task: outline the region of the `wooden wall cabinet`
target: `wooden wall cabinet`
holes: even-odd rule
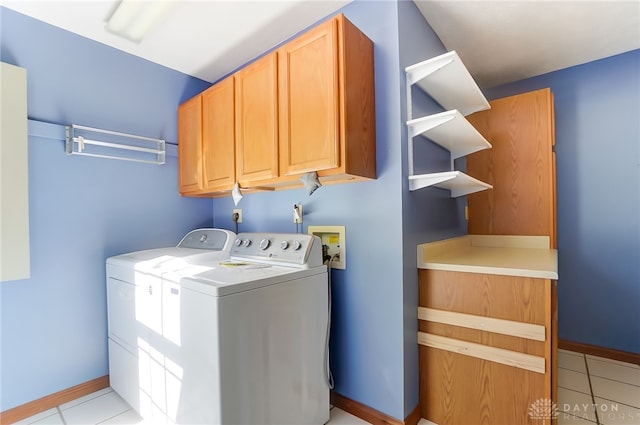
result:
[[[557,247],[556,210],[556,179],[554,146],[555,142],[555,129],[553,95],[550,88],[535,91],[490,101],[491,109],[470,115],[466,118],[493,145],[492,149],[474,153],[467,158],[467,169],[469,173],[493,186],[493,190],[475,193],[468,196],[469,214],[468,230],[470,234],[497,235],[539,235],[550,236],[552,248]]]
[[[375,84],[374,79],[373,43],[343,16],[338,15],[254,62],[179,107],[180,192],[184,195],[205,196],[227,196],[237,180],[242,189],[281,189],[301,186],[300,175],[315,170],[324,184],[376,178]]]
[[[198,193],[202,188],[202,95],[198,95],[188,100],[179,106],[178,111],[178,134],[179,188],[180,193],[184,195]]]
[[[277,53],[272,53],[252,63],[235,74],[236,128],[236,138],[235,147],[236,151],[237,179],[241,187],[249,187],[268,184],[279,176],[278,159],[278,102],[277,79]]]
[[[208,191],[228,191],[232,189],[236,180],[235,139],[234,78],[228,77],[202,93],[202,154],[203,176],[203,190]]]
[[[283,46],[278,50],[279,76],[280,164],[282,177],[293,176],[317,170],[322,182],[336,182],[376,178],[375,89],[373,43],[349,21],[342,15],[338,15]]]
[[[179,158],[179,190],[182,195],[198,195],[203,193],[230,192],[236,180],[235,169],[235,134],[234,83],[233,77],[228,77],[200,94],[180,105],[178,110],[179,134],[178,154]]]

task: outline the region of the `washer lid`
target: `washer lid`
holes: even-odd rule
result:
[[[326,265],[304,269],[281,266],[271,266],[257,263],[247,262],[230,266],[228,261],[220,261],[213,265],[197,265],[165,274],[164,279],[179,283],[181,287],[218,297],[255,289],[271,285],[292,281],[310,276],[321,275],[321,279],[328,282],[327,269]]]

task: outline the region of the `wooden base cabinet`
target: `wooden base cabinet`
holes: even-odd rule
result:
[[[420,354],[420,404],[423,417],[439,425],[481,424],[502,425],[526,424],[551,423],[553,405],[556,401],[556,325],[557,321],[555,281],[546,279],[436,270],[420,270],[419,334]]]

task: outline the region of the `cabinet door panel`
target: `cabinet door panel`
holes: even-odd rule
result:
[[[549,88],[491,101],[491,110],[474,113],[466,118],[493,145],[492,149],[477,152],[467,157],[467,172],[479,180],[492,184],[494,189],[469,195],[469,234],[522,235],[549,235],[555,248],[555,174],[552,148],[554,141],[553,99]]]
[[[236,156],[238,181],[242,185],[266,179],[276,178],[278,174],[278,140],[277,107],[278,103],[277,92],[277,69],[276,54],[273,53],[258,60],[235,74],[236,126]]]
[[[234,92],[234,80],[232,76],[213,86],[204,92],[202,101],[203,131],[203,139],[204,189],[231,189],[235,181],[235,156],[234,147],[235,125]]]
[[[197,191],[200,189],[202,168],[201,167],[202,125],[201,107],[202,97],[199,95],[187,101],[179,106],[178,113],[178,119],[179,125],[178,132],[179,180],[180,192],[183,194]]]
[[[339,163],[339,109],[337,20],[330,20],[281,48],[278,53],[279,57],[280,125],[280,160],[282,174],[287,175],[338,167]]]

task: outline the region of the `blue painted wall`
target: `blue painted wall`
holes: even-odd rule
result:
[[[309,225],[346,225],[347,270],[333,272],[333,321],[331,343],[332,368],[337,392],[397,418],[404,418],[403,361],[403,346],[402,251],[402,191],[400,138],[401,130],[399,101],[400,91],[400,70],[398,66],[397,4],[391,1],[371,2],[352,2],[341,11],[374,42],[376,84],[377,152],[378,180],[368,182],[322,186],[310,198],[303,189],[245,195],[238,206],[243,209],[243,223],[239,225],[240,231],[296,231],[292,219],[292,205],[300,200],[304,206],[304,233]],[[214,199],[214,225],[230,226],[233,203],[230,198]]]
[[[466,234],[466,223],[464,216],[465,198],[451,198],[449,190],[426,188],[409,193],[407,177],[409,173],[407,137],[407,126],[403,125],[400,145],[402,150],[402,192],[403,239],[402,244],[403,255],[404,343],[405,417],[418,405],[419,363],[417,338],[418,278],[416,246],[420,244]],[[401,123],[407,122],[407,100],[405,74],[404,69],[409,66],[437,56],[447,51],[437,36],[412,1],[399,1],[399,34],[401,81],[400,109],[402,112]],[[418,174],[450,170],[450,153],[422,137],[415,137],[414,142],[414,173]],[[412,89],[412,118],[418,118],[445,110],[415,85]]]
[[[497,98],[550,86],[555,96],[556,128],[559,272],[558,288],[559,304],[559,338],[632,352],[640,353],[640,231],[640,98],[640,49],[627,53],[487,90],[488,97]]]
[[[459,201],[450,199],[449,192],[436,189],[408,193],[404,67],[443,53],[444,47],[411,1],[355,1],[340,11],[375,43],[376,116],[378,177],[376,181],[324,186],[309,197],[303,189],[246,195],[237,206],[243,210],[243,221],[238,231],[296,232],[292,217],[293,204],[300,201],[304,204],[303,232],[310,225],[346,225],[347,253],[347,270],[333,270],[333,314],[331,346],[331,364],[337,392],[396,418],[404,419],[418,404],[417,289],[416,244],[464,233],[467,226],[459,212]],[[417,147],[418,167],[428,170],[449,165],[448,153],[425,141]],[[231,216],[234,205],[230,198],[214,199],[214,225],[224,227],[232,226]],[[423,114],[437,112],[443,110],[425,95],[417,92],[416,108]]]
[[[105,273],[105,259],[111,255],[154,247],[174,245],[190,228],[212,225],[211,200],[182,198],[178,194],[176,148],[171,146],[166,165],[161,166],[65,155],[63,142],[64,126],[44,125],[34,120],[63,124],[75,123],[177,141],[177,107],[180,102],[205,89],[209,84],[29,18],[0,7],[1,60],[27,69],[28,87],[28,113],[30,120],[29,157],[31,279],[0,283],[0,330],[0,412],[101,376],[108,374]]]

